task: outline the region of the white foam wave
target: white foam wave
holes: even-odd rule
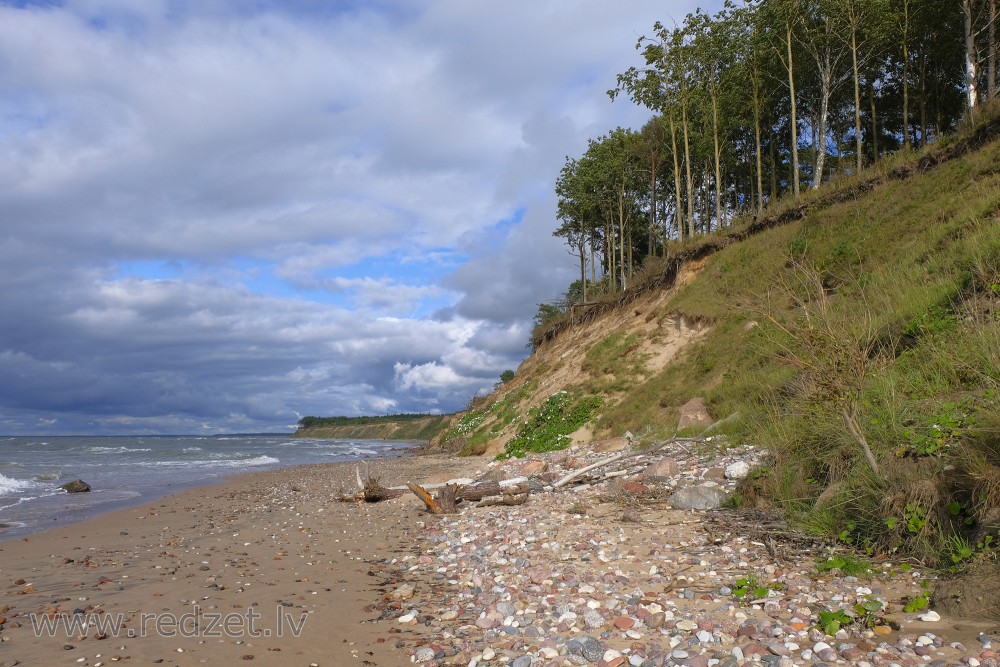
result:
[[[91,446],[86,448],[86,451],[97,453],[115,453],[138,452],[149,452],[153,449],[147,448],[130,448],[122,446],[118,447]]]
[[[261,465],[267,465],[279,463],[279,459],[265,455],[261,455],[256,457],[245,459],[238,459],[222,462],[217,462],[217,465],[223,465],[229,467],[258,466]]]
[[[9,495],[20,492],[24,490],[32,488],[36,486],[35,482],[28,480],[21,480],[10,478],[0,474],[0,496]]]
[[[139,462],[138,465],[146,467],[169,468],[188,468],[205,467],[209,468],[218,467],[241,467],[267,465],[279,463],[279,459],[264,455],[254,457],[218,459],[207,459],[180,461]]]
[[[195,447],[187,447],[182,449],[183,452],[187,453],[203,451],[202,447],[198,447],[194,446]]]
[[[340,449],[335,451],[325,452],[321,455],[325,456],[348,457],[374,457],[379,455],[378,451],[356,447],[350,447],[352,448]]]

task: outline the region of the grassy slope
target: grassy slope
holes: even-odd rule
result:
[[[709,330],[658,373],[643,372],[628,331],[592,338],[578,353],[585,356],[584,373],[560,386],[581,401],[594,394],[606,399],[592,426],[597,434],[643,433],[647,440],[672,434],[677,407],[694,395],[705,396],[715,417],[738,415],[725,426],[732,439],[753,442],[773,451],[773,462],[744,486],[744,502],[777,505],[802,525],[877,550],[898,549],[939,562],[960,562],[987,544],[1000,522],[1000,187],[1000,141],[967,153],[969,135],[942,142],[923,155],[905,156],[790,203],[778,204],[770,217],[680,249],[677,255],[704,260],[696,279],[671,291],[644,320],[682,317],[711,325]],[[500,425],[527,422],[526,405],[539,406],[542,381],[558,361],[546,348],[603,316],[595,313],[588,324],[561,323],[538,338],[540,353],[523,365],[512,385],[465,416],[468,427],[461,434],[467,452],[481,451],[491,439],[510,436]],[[650,267],[640,293],[672,284],[679,263]],[[594,310],[630,315],[635,294]],[[979,140],[996,136],[997,123],[978,133]]]
[[[372,439],[416,441],[429,441],[438,435],[449,426],[453,415],[441,415],[395,422],[381,420],[377,423],[365,423],[330,426],[324,425],[307,428],[299,428],[293,436],[298,438],[337,439]]]

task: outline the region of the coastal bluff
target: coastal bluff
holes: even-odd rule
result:
[[[344,418],[304,418],[293,435],[294,438],[331,439],[397,440],[404,441],[429,441],[441,432],[449,427],[454,415],[435,415]]]

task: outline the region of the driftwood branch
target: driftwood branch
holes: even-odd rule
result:
[[[631,457],[647,455],[655,452],[671,444],[677,444],[693,442],[705,442],[705,438],[674,438],[656,443],[647,449],[623,452],[570,473],[565,476],[553,484],[553,488],[559,488],[585,475],[590,472],[607,466],[618,461]]]

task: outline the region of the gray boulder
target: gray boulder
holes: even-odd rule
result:
[[[698,510],[719,509],[729,496],[722,488],[715,486],[689,486],[677,490],[670,498],[671,505],[674,509],[689,510],[693,509]]]

